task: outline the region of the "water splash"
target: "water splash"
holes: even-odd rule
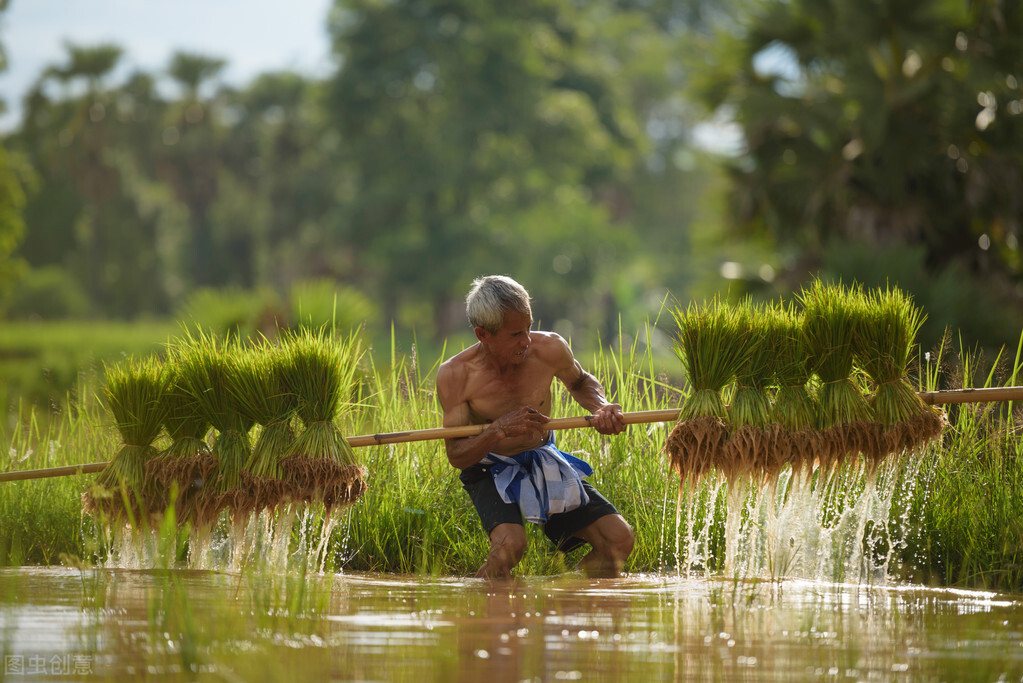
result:
[[[856,463],[835,469],[797,472],[787,468],[770,480],[743,478],[705,480],[694,489],[683,487],[676,510],[676,565],[678,574],[687,576],[720,574],[737,579],[766,579],[797,578],[812,580],[863,583],[886,583],[900,567],[900,553],[913,529],[909,504],[918,481],[920,460],[892,460],[873,471]]]
[[[276,572],[310,568],[320,573],[334,571],[339,562],[335,559],[344,547],[348,535],[351,515],[345,511],[325,514],[322,506],[285,505],[274,511],[262,511],[246,515],[224,512],[213,526],[198,529],[180,528],[170,522],[139,531],[128,525],[111,525],[102,530],[99,553],[103,567],[129,569],[182,568],[223,572],[241,572],[253,567]],[[345,524],[345,537],[338,541],[332,537],[341,524]]]

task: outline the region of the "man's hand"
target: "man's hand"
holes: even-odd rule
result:
[[[523,406],[500,417],[492,423],[491,427],[500,430],[507,439],[541,433],[551,418],[528,406]]]
[[[618,434],[624,431],[626,427],[621,406],[617,404],[606,404],[593,413],[592,424],[595,429],[601,434],[610,435]]]

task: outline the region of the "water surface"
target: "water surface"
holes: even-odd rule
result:
[[[361,574],[314,575],[178,570],[70,569],[19,568],[0,570],[0,628],[5,680],[157,680],[246,681],[298,679],[407,681],[708,680],[737,681],[828,680],[854,681],[1019,680],[1023,677],[1023,600],[1014,595],[905,586],[891,587],[806,581],[738,582],[640,574],[616,580],[588,580],[580,577],[530,578],[498,586],[482,580]]]

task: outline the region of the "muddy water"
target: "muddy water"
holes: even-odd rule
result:
[[[5,680],[198,680],[207,681],[340,680],[424,681],[693,680],[753,681],[774,680],[883,681],[952,680],[1020,680],[1023,675],[1023,597],[980,592],[836,584],[793,580],[754,583],[643,575],[614,580],[588,580],[578,577],[532,578],[497,587],[481,580],[350,574],[305,577],[241,572],[94,570],[20,568],[0,570],[0,632]]]

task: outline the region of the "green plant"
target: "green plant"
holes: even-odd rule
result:
[[[773,379],[776,386],[776,392],[773,407],[773,420],[782,427],[776,437],[785,443],[778,444],[779,450],[789,452],[793,469],[809,471],[821,449],[822,439],[816,427],[818,409],[808,388],[812,374],[811,365],[812,358],[801,317],[793,304],[779,304],[775,306],[774,312],[779,326],[778,342],[773,363]]]
[[[244,370],[239,361],[236,341],[222,341],[209,332],[200,329],[188,333],[173,354],[178,364],[178,378],[181,388],[198,409],[198,414],[218,432],[212,447],[212,453],[217,462],[217,469],[212,475],[216,480],[205,482],[196,513],[200,523],[212,521],[223,507],[232,501],[224,495],[229,491],[236,491],[241,481],[241,472],[251,453],[249,431],[253,425],[253,420],[245,415],[236,398],[239,376]]]
[[[167,391],[164,396],[165,407],[164,428],[172,443],[146,464],[147,477],[154,483],[151,488],[162,501],[160,506],[165,508],[177,491],[180,495],[178,503],[182,519],[189,518],[194,498],[192,489],[197,481],[201,482],[209,480],[216,470],[217,463],[205,438],[210,429],[210,423],[195,399],[182,384],[178,363],[179,349],[172,347],[167,363],[171,377]]]
[[[375,320],[377,313],[374,305],[368,297],[351,287],[339,287],[337,282],[327,279],[317,279],[295,283],[290,289],[291,326],[317,330],[325,326],[335,330],[343,330],[357,328]]]
[[[344,337],[335,336],[325,327],[317,331],[303,329],[285,334],[283,338],[282,362],[284,385],[297,399],[296,412],[304,425],[288,455],[280,464],[285,479],[294,483],[298,496],[308,501],[321,501],[330,509],[351,504],[363,494],[366,488],[364,467],[359,464],[354,452],[341,432],[336,421],[350,407],[357,387],[357,370],[362,351],[359,334],[355,331]]]
[[[684,310],[678,307],[672,313],[678,328],[673,349],[682,364],[692,390],[683,403],[679,422],[669,436],[665,448],[673,467],[684,481],[695,481],[717,463],[721,462],[722,452],[729,431],[725,422],[727,413],[721,392],[733,378],[751,352],[743,340],[748,328],[748,318],[740,311],[716,299],[703,306],[691,304]]]
[[[915,339],[925,317],[909,297],[897,288],[889,287],[884,290],[872,290],[867,294],[864,323],[858,329],[857,351],[860,365],[874,383],[874,392],[869,401],[874,419],[885,428],[884,437],[879,449],[870,454],[873,465],[886,455],[914,449],[940,435],[943,424],[942,415],[925,405],[907,380],[907,372],[915,348]]]
[[[273,316],[278,309],[277,297],[270,291],[262,290],[253,291],[234,287],[224,289],[204,288],[196,290],[190,294],[179,312],[180,317],[189,324],[192,331],[205,332],[221,336],[242,337],[252,336],[267,324],[273,326],[275,322]]]
[[[272,508],[290,497],[288,482],[282,477],[281,460],[292,451],[296,438],[292,423],[298,407],[298,396],[287,387],[289,355],[281,348],[265,339],[260,343],[244,351],[239,364],[244,368],[232,388],[241,410],[253,421],[262,427],[245,468],[245,485],[252,491],[256,509]]]
[[[755,473],[759,475],[780,470],[780,464],[776,464],[777,452],[775,445],[777,430],[771,428],[771,404],[767,389],[780,343],[781,327],[773,309],[755,304],[746,298],[735,309],[740,321],[739,325],[746,352],[736,368],[735,387],[728,410],[731,432],[719,467],[728,477]]]
[[[872,415],[862,391],[853,379],[854,363],[859,332],[865,322],[865,305],[862,289],[857,286],[828,285],[818,279],[799,292],[798,299],[802,306],[803,327],[807,342],[807,350],[815,362],[813,368],[820,380],[818,392],[819,426],[823,431],[825,446],[821,460],[824,467],[830,467],[862,451],[871,452],[876,449],[877,435],[871,425]]]
[[[86,317],[90,311],[90,303],[81,286],[66,269],[55,266],[47,266],[29,270],[17,283],[9,297],[3,303],[3,311],[6,317],[13,319],[41,319],[48,320]]]
[[[85,497],[86,508],[114,518],[126,516],[133,520],[141,520],[154,510],[153,499],[146,487],[145,464],[158,453],[152,445],[162,429],[167,410],[165,399],[172,377],[166,366],[158,359],[148,358],[141,360],[132,359],[106,367],[104,391],[106,402],[123,441],[123,445],[108,465],[96,478],[94,486]]]

